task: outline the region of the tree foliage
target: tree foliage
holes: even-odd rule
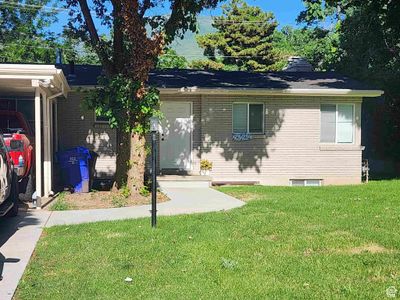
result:
[[[219,17],[215,17],[213,21],[213,27],[218,31],[197,37],[198,45],[204,49],[204,55],[217,62],[219,57],[220,63],[227,65],[236,65],[240,70],[263,71],[268,70],[270,66],[274,63],[274,58],[272,52],[272,42],[273,34],[277,25],[273,14],[269,12],[264,12],[261,8],[248,5],[244,0],[232,0],[229,4],[223,6],[223,15]],[[209,63],[208,65],[218,66],[218,64]]]
[[[275,56],[275,64],[271,68],[277,71],[282,70],[287,64],[288,58],[291,56],[300,56],[306,58],[313,66],[315,70],[324,71],[333,69],[337,61],[338,51],[338,35],[336,31],[324,29],[319,27],[295,29],[295,28],[288,26],[284,26],[281,30],[277,30],[274,35],[273,46],[273,52]]]
[[[0,56],[2,61],[11,62],[54,63],[55,59],[55,48],[58,47],[57,37],[46,30],[56,19],[54,12],[41,9],[42,6],[50,4],[51,0],[32,0],[13,2],[4,1],[0,3]]]
[[[160,69],[169,69],[173,68],[180,69],[184,69],[188,68],[189,63],[188,63],[187,59],[183,56],[178,55],[176,51],[172,49],[168,48],[170,49],[166,49],[164,53],[158,59],[157,64],[157,68]]]
[[[72,61],[77,64],[99,65],[100,63],[99,59],[96,53],[92,51],[90,46],[68,35],[67,31],[63,36],[62,44],[60,46],[61,49],[63,49],[63,57],[67,63]]]
[[[380,121],[375,123],[383,124],[371,138],[375,140],[375,155],[382,158],[392,158],[400,160],[400,103],[400,28],[399,24],[400,8],[400,1],[386,0],[342,0],[338,1],[328,0],[304,0],[307,9],[299,15],[299,21],[304,21],[311,25],[329,18],[338,20],[339,52],[336,70],[356,78],[370,83],[375,86],[385,90],[386,99],[384,111],[380,113]]]
[[[204,60],[195,60],[190,63],[190,67],[193,69],[202,70],[228,70],[226,69],[230,66],[227,66],[223,63],[221,61],[206,59],[202,59]]]

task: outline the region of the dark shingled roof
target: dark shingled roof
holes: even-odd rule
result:
[[[374,90],[375,88],[334,72],[279,72],[257,73],[236,71],[188,70],[169,69],[165,70],[155,70],[150,73],[149,84],[161,88],[172,88],[193,87],[213,89],[284,89],[340,89],[363,90]],[[69,64],[61,67],[71,86],[93,86],[97,84],[97,77],[103,74],[100,66],[84,65],[75,65],[75,74],[71,75]]]

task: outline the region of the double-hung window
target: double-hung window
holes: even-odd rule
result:
[[[234,103],[232,116],[233,120],[233,134],[239,134],[243,133],[246,134],[262,134],[264,131],[264,104],[260,103]]]
[[[354,143],[354,104],[321,104],[321,134],[320,139],[321,143],[331,143],[346,144],[350,144]]]

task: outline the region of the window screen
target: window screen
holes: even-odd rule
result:
[[[321,181],[320,180],[316,180],[312,179],[313,180],[308,179],[307,181],[306,179],[306,186],[319,186],[321,185]]]
[[[335,143],[336,139],[336,105],[325,104],[321,104],[321,136],[320,141],[324,143]]]
[[[291,180],[291,185],[294,186],[305,186],[305,180]]]
[[[233,133],[263,133],[264,113],[264,104],[236,103],[233,103]]]
[[[321,180],[317,179],[305,179],[307,180],[299,179],[292,179],[291,181],[290,179],[291,186],[295,187],[302,186],[321,186]]]
[[[248,105],[244,103],[237,103],[233,104],[233,132],[236,133],[247,133],[247,113]]]
[[[249,104],[249,132],[252,133],[262,133],[263,131],[263,125],[264,115],[263,108],[263,104]]]
[[[338,110],[337,131],[337,142],[340,143],[353,143],[353,105],[338,105]]]
[[[95,115],[95,122],[102,123],[108,123],[109,121],[109,117],[105,116],[99,116]]]

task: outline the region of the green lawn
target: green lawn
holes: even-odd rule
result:
[[[160,218],[158,230],[150,230],[150,219],[98,223],[85,225],[56,227],[45,230],[32,260],[17,291],[17,299],[148,299],[283,298],[347,298],[356,299],[377,298],[386,299],[386,288],[394,286],[400,291],[400,181],[383,181],[360,186],[308,188],[270,187],[224,187],[219,190],[249,201],[245,207],[228,212]],[[130,284],[123,281],[126,277],[134,278]]]

